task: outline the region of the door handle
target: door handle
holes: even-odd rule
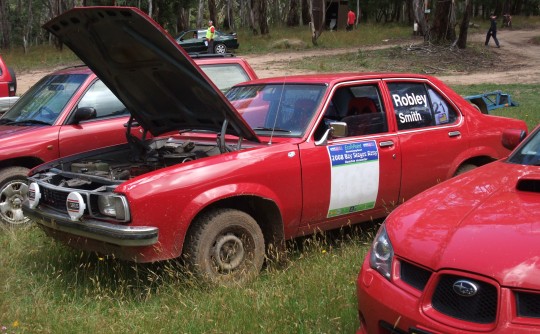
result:
[[[461,135],[460,131],[452,131],[448,133],[449,137],[456,137]]]
[[[379,144],[380,147],[389,147],[394,145],[394,142],[390,140],[391,141],[381,141]]]

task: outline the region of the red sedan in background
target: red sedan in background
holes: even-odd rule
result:
[[[16,95],[17,85],[16,77],[13,69],[9,68],[2,58],[0,56],[0,115],[12,106],[18,98]]]
[[[360,333],[540,333],[540,126],[506,159],[492,163],[438,185],[413,198],[390,214],[380,229],[364,262],[357,281],[360,322]]]

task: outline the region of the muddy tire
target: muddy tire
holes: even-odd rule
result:
[[[11,226],[15,226],[27,224],[30,220],[24,216],[22,209],[22,204],[28,189],[27,178],[28,169],[23,167],[11,167],[0,170],[0,219],[2,223]]]
[[[264,236],[258,224],[251,216],[244,212],[232,209],[218,209],[202,215],[195,221],[186,238],[184,249],[184,258],[188,267],[197,277],[210,284],[228,285],[246,282],[258,275],[264,262],[265,252]]]
[[[478,166],[471,164],[464,164],[460,166],[455,173],[454,177],[455,176],[457,176],[474,169],[478,167]]]

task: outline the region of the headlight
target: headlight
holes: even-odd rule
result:
[[[112,217],[119,220],[125,221],[129,220],[129,213],[126,199],[122,196],[114,195],[102,195],[98,197],[98,206],[100,213],[106,216]]]
[[[370,256],[370,266],[377,271],[386,278],[390,281],[391,275],[392,263],[394,254],[392,246],[386,231],[384,223],[380,228],[372,244]]]

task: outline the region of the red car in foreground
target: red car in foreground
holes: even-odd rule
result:
[[[540,126],[506,159],[492,163],[438,185],[413,198],[390,214],[380,229],[365,260],[357,281],[360,322],[360,333],[540,333]]]
[[[72,246],[139,262],[159,261],[183,256],[196,273],[213,281],[243,280],[259,273],[268,249],[281,249],[284,240],[322,229],[329,229],[382,217],[404,200],[433,185],[471,168],[506,156],[510,151],[501,145],[501,138],[512,139],[515,132],[526,132],[526,125],[522,121],[482,114],[437,79],[422,75],[395,73],[361,73],[316,75],[255,80],[234,86],[225,96],[206,81],[198,68],[192,65],[173,38],[145,14],[134,8],[75,8],[45,25],[79,56],[124,103],[140,126],[158,139],[143,141],[128,135],[128,144],[62,159],[36,168],[30,174],[29,196],[24,208],[48,234]]]

